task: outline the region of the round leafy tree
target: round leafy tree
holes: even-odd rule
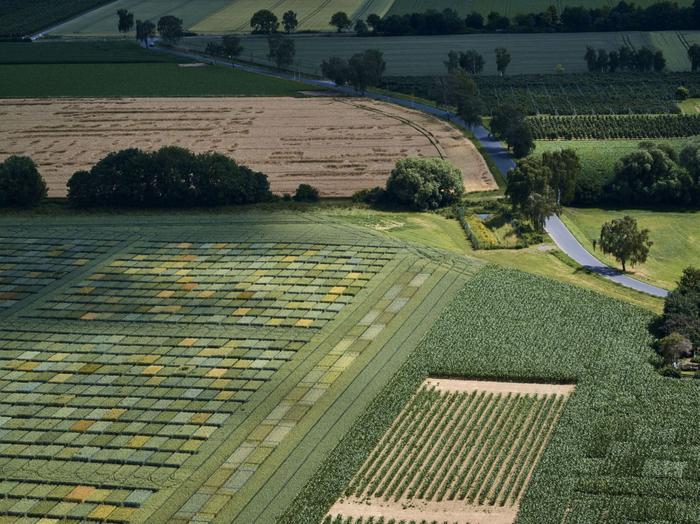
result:
[[[39,173],[35,164],[31,158],[23,156],[10,156],[4,162],[0,163],[0,206],[29,207],[37,204],[47,195],[47,188],[45,182]]]
[[[418,210],[433,209],[451,205],[461,199],[464,192],[463,180],[461,171],[448,161],[438,158],[409,158],[398,161],[387,182],[387,192],[389,199],[403,206]]]

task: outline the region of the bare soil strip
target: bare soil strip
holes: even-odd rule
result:
[[[168,145],[183,146],[198,153],[219,152],[268,175],[272,190],[277,193],[292,193],[300,183],[311,183],[327,197],[347,197],[359,190],[383,185],[397,160],[410,156],[440,156],[449,160],[463,171],[466,191],[493,190],[497,186],[485,162],[473,144],[458,130],[447,123],[424,113],[365,99],[320,97],[304,98],[228,98],[31,99],[0,99],[0,160],[12,155],[28,155],[34,159],[47,182],[50,197],[66,196],[66,183],[75,171],[87,169],[110,152],[135,147],[150,151]]]
[[[520,383],[491,381],[430,378],[425,381],[425,386],[430,387],[434,387],[439,390],[446,391],[457,391],[462,392],[483,391],[497,393],[511,393],[532,394],[549,395],[553,394],[564,395],[568,395],[575,389],[575,385],[569,384]]]
[[[463,501],[447,501],[437,502],[418,500],[393,502],[381,499],[373,498],[371,499],[355,499],[337,502],[328,513],[332,516],[341,515],[354,518],[383,517],[387,521],[393,518],[397,521],[405,520],[446,522],[464,524],[509,524],[515,521],[517,514],[518,507],[507,507],[471,506],[465,505]]]

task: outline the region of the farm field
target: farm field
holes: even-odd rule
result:
[[[428,378],[392,424],[346,489],[343,497],[331,507],[326,522],[346,516],[403,520],[430,520],[465,523],[510,523],[515,520],[518,504],[541,454],[546,446],[573,386],[442,379]]]
[[[4,0],[0,8],[0,36],[24,36],[40,30],[110,2],[110,0]]]
[[[508,47],[512,56],[512,61],[507,71],[508,75],[529,74],[554,74],[557,65],[562,65],[567,73],[579,73],[587,71],[583,56],[587,46],[612,50],[628,44],[637,48],[645,45],[655,47],[655,42],[663,42],[663,47],[659,47],[668,58],[670,71],[688,71],[690,67],[683,42],[674,31],[665,40],[653,39],[651,33],[637,32],[620,32],[616,33],[534,34],[490,34],[365,38],[329,35],[325,36],[299,35],[294,36],[296,49],[296,65],[309,74],[320,74],[320,63],[330,56],[349,57],[368,48],[375,48],[383,52],[387,64],[386,75],[391,76],[413,75],[445,75],[444,63],[450,50],[475,49],[483,55],[485,60],[484,75],[497,75],[494,51],[496,47]],[[243,59],[267,64],[268,43],[266,38],[257,36],[245,36],[243,40]],[[180,46],[203,51],[210,39],[206,37],[193,37],[182,40]],[[688,39],[696,37],[691,32],[687,33]],[[675,62],[670,59],[674,56],[681,57]]]
[[[0,389],[2,395],[0,517],[125,522],[172,522],[213,519],[224,514],[228,523],[247,508],[274,512],[295,495],[323,457],[399,367],[445,304],[481,265],[380,238],[366,230],[310,219],[297,214],[250,213],[229,215],[225,223],[214,215],[105,215],[31,220],[3,216],[0,244]],[[277,509],[248,502],[273,495]],[[285,479],[277,488],[269,485],[273,479]]]
[[[150,20],[155,23],[164,15],[174,15],[183,20],[183,27],[190,28],[209,16],[230,4],[232,0],[183,0],[176,2],[169,0],[118,0],[92,12],[72,20],[58,27],[51,34],[66,36],[119,36],[116,13],[118,9],[125,9],[134,13],[135,19],[144,20]]]
[[[243,0],[186,0],[175,5],[167,0],[119,0],[106,7],[72,21],[58,28],[55,34],[66,36],[95,36],[118,35],[115,13],[117,9],[123,8],[134,12],[137,18],[157,21],[162,15],[171,14],[183,19],[183,26],[198,33],[211,33],[250,32],[250,19],[255,12],[261,9],[269,9],[281,19],[284,12],[291,10],[297,12],[299,23],[298,30],[325,31],[336,31],[329,23],[331,16],[338,11],[345,11],[352,19],[363,18],[372,13],[383,15],[391,6],[393,0],[335,0],[331,2],[320,0],[267,0],[263,1]]]
[[[453,9],[463,16],[474,11],[480,12],[483,16],[487,16],[492,10],[509,17],[519,14],[525,14],[544,11],[551,5],[555,6],[560,13],[566,6],[573,7],[583,6],[588,8],[597,7],[607,7],[612,4],[607,0],[529,0],[525,2],[513,2],[509,0],[498,0],[494,1],[484,0],[395,0],[388,14],[408,14],[416,12],[421,12],[431,9],[441,11],[447,8]],[[653,4],[656,0],[640,0],[634,5],[645,6]],[[687,7],[693,3],[689,0],[682,0],[676,3]]]
[[[697,460],[692,433],[700,423],[691,411],[698,408],[697,383],[669,380],[659,376],[648,362],[651,352],[645,328],[650,316],[636,308],[551,281],[508,270],[486,268],[472,278],[444,313],[400,371],[336,448],[283,517],[282,523],[297,522],[295,515],[303,515],[305,523],[321,520],[347,487],[427,377],[478,377],[515,382],[576,383],[576,390],[571,394],[521,501],[517,522],[541,524],[559,522],[566,518],[574,522],[591,522],[604,517],[613,522],[665,520],[671,522],[693,521],[698,509],[697,499],[688,498],[684,493],[698,489]],[[419,439],[419,432],[410,432]]]
[[[194,66],[186,64],[162,63],[111,63],[72,64],[52,63],[48,64],[34,64],[0,65],[0,98],[103,97],[154,97],[239,96],[298,96],[307,86],[293,81],[271,78],[221,66]]]
[[[700,212],[676,212],[633,210],[616,210],[567,208],[563,216],[566,224],[587,249],[592,250],[591,239],[599,237],[601,225],[605,222],[628,215],[637,219],[641,228],[650,228],[650,237],[654,242],[647,262],[631,269],[637,277],[668,289],[673,289],[681,275],[684,268],[691,265],[697,266],[700,259]],[[618,266],[617,262],[612,258],[604,255],[598,251],[596,255],[602,258],[611,265]]]
[[[73,63],[86,64],[119,63],[157,63],[188,62],[166,54],[150,52],[139,46],[135,41],[112,40],[70,41],[60,41],[41,40],[31,43],[20,43],[10,42],[0,43],[0,64],[62,64]]]
[[[0,101],[5,124],[0,132],[3,145],[2,156],[29,154],[37,163],[48,184],[50,196],[66,196],[66,182],[74,172],[88,168],[110,152],[131,147],[154,150],[166,145],[179,145],[197,152],[218,151],[268,175],[272,190],[278,193],[293,193],[300,183],[312,183],[325,196],[349,196],[361,189],[383,186],[397,159],[413,155],[440,156],[451,160],[464,174],[465,188],[470,191],[497,189],[496,184],[483,159],[471,142],[449,124],[421,113],[382,103],[357,99],[312,97],[307,98],[194,98],[33,100],[29,99]]]

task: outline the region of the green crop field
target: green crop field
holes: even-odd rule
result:
[[[700,212],[678,212],[626,210],[580,209],[568,208],[564,215],[564,219],[576,236],[588,249],[592,250],[591,239],[598,238],[602,224],[613,219],[629,215],[637,219],[641,227],[650,229],[650,238],[654,241],[647,263],[630,269],[640,278],[669,289],[674,288],[684,268],[691,265],[699,266],[700,260]],[[604,256],[599,251],[597,255],[613,265],[620,265],[613,258]]]
[[[576,382],[576,391],[570,396],[521,502],[518,523],[669,521],[673,522],[694,522],[699,508],[697,496],[700,480],[694,434],[700,427],[694,412],[700,407],[698,384],[661,378],[647,361],[651,353],[645,328],[650,316],[632,307],[556,283],[506,270],[485,269],[470,280],[400,371],[342,441],[286,513],[281,522],[318,522],[351,482],[393,421],[399,417],[427,375],[553,382]],[[416,501],[401,507],[421,507]]]
[[[144,63],[167,62],[187,62],[167,54],[150,52],[139,46],[136,41],[95,40],[89,41],[61,41],[41,40],[33,43],[0,43],[0,64],[24,64],[89,63]]]
[[[669,61],[669,71],[687,71],[690,67],[683,42],[674,31],[662,40],[654,33],[636,32],[604,33],[544,34],[493,34],[360,38],[352,36],[318,35],[295,35],[297,65],[304,71],[313,74],[319,74],[321,61],[333,55],[349,58],[352,54],[374,47],[384,53],[387,64],[386,75],[391,76],[444,75],[446,71],[443,63],[449,51],[475,49],[485,57],[484,75],[496,75],[494,48],[507,47],[512,54],[512,61],[507,71],[509,75],[522,74],[554,74],[557,66],[562,65],[567,73],[587,72],[583,56],[587,46],[612,50],[628,44],[638,48],[644,45],[663,50]],[[265,37],[248,36],[243,39],[244,50],[242,58],[267,64],[268,43]],[[185,39],[181,45],[193,49],[204,50],[209,39],[205,37]],[[695,38],[695,31],[686,33],[687,38]],[[674,61],[670,60],[672,56],[681,57]]]
[[[140,63],[125,64],[49,64],[27,65],[0,65],[0,98],[50,97],[193,96],[296,96],[308,86],[294,82],[276,79],[221,66],[189,67],[171,63],[150,64]]]
[[[110,0],[4,0],[0,6],[0,36],[26,36],[76,16],[110,2]]]
[[[607,7],[617,3],[606,0],[531,0],[525,2],[513,2],[508,0],[395,0],[389,12],[389,15],[422,12],[431,9],[442,10],[448,8],[454,9],[463,16],[473,11],[479,12],[485,16],[494,11],[510,17],[519,14],[524,14],[544,11],[552,4],[561,12],[566,6],[584,6],[589,8],[598,7]],[[657,2],[656,0],[639,0],[634,5],[647,6]],[[692,5],[692,0],[682,0],[676,3],[686,6]]]
[[[92,36],[119,35],[117,27],[118,18],[116,14],[118,9],[126,9],[134,14],[135,20],[150,20],[156,24],[160,17],[167,15],[173,15],[182,19],[184,26],[188,28],[229,5],[232,0],[187,0],[175,2],[168,0],[118,0],[83,16],[77,18],[58,27],[56,31],[51,33],[66,36]]]
[[[3,215],[0,219],[0,418],[1,516],[9,521],[20,518],[125,522],[319,522],[372,454],[395,449],[380,443],[390,427],[428,376],[577,384],[567,401],[552,395],[421,392],[417,399],[437,397],[433,413],[453,413],[441,422],[419,417],[429,431],[416,432],[411,419],[403,416],[406,439],[421,438],[423,450],[468,432],[483,432],[484,451],[465,461],[445,450],[426,464],[397,455],[396,468],[411,468],[411,482],[383,482],[389,496],[452,497],[451,491],[428,481],[436,464],[465,464],[455,475],[454,502],[505,506],[518,499],[523,523],[559,522],[565,513],[580,521],[608,509],[616,519],[684,521],[697,510],[698,464],[693,439],[699,429],[697,385],[661,378],[646,361],[650,353],[645,327],[650,313],[594,293],[410,243],[322,214],[255,208],[234,213],[123,214]],[[505,414],[488,425],[467,423],[483,409]],[[483,464],[495,464],[510,475],[496,475]]]

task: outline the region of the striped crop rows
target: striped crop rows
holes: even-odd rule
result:
[[[460,500],[471,505],[512,506],[517,502],[563,408],[566,396],[510,393],[441,391],[423,386],[401,413],[349,485],[345,496],[382,498],[386,500],[420,499],[438,502]]]

